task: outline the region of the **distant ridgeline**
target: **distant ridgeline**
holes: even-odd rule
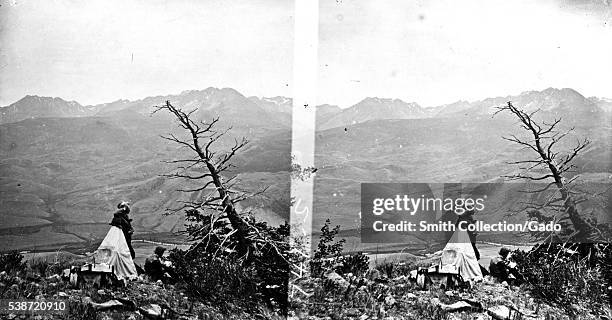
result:
[[[158,137],[163,133],[181,133],[169,116],[149,116],[153,106],[168,100],[186,110],[195,110],[196,119],[206,121],[217,115],[220,119],[219,128],[233,127],[223,145],[230,149],[235,138],[246,137],[251,143],[234,159],[239,182],[236,187],[242,190],[256,190],[262,186],[270,186],[263,195],[242,205],[264,220],[277,224],[288,218],[290,200],[291,140],[291,119],[292,99],[283,97],[246,97],[232,88],[207,88],[173,95],[150,97],[132,101],[124,100],[90,106],[55,98],[28,96],[0,110],[0,150],[4,156],[0,161],[0,212],[3,222],[0,232],[1,249],[54,249],[65,245],[86,247],[104,236],[114,208],[119,200],[128,199],[133,203],[133,224],[137,235],[175,232],[184,229],[184,220],[181,214],[164,216],[165,209],[175,204],[177,200],[189,200],[202,194],[186,195],[175,191],[186,182],[159,177],[177,167],[163,162],[188,154]],[[491,98],[471,102],[461,101],[441,106],[426,108],[396,99],[367,98],[348,109],[327,105],[317,106],[316,168],[313,230],[319,230],[327,218],[344,229],[358,231],[348,242],[359,243],[360,182],[492,182],[513,169],[505,162],[521,158],[521,152],[501,140],[502,135],[518,131],[511,117],[491,117],[494,107],[510,101],[528,110],[542,109],[537,116],[547,119],[561,116],[565,127],[575,127],[571,138],[587,137],[593,142],[582,158],[576,160],[577,170],[585,182],[603,182],[612,173],[610,136],[610,100],[605,98],[585,98],[573,89],[551,89],[532,91],[513,96]],[[487,214],[487,219],[500,220],[509,213],[501,210]]]

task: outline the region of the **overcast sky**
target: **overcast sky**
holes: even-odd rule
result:
[[[0,0],[0,106],[8,105],[27,94],[54,96],[89,104],[113,101],[122,98],[132,99],[210,87],[232,87],[247,95],[291,95],[293,43],[293,0],[212,0],[200,1],[180,0],[172,1],[150,0],[86,0]]]
[[[349,106],[368,96],[399,98],[429,106],[461,100],[472,100],[552,87],[572,87],[587,96],[612,96],[609,78],[612,73],[612,8],[603,0],[427,0],[320,0],[319,73],[318,102]],[[123,98],[132,99],[210,87],[232,87],[246,95],[271,96],[279,95],[292,96],[293,0],[172,1],[150,0],[87,1],[67,0],[0,0],[0,106],[8,105],[27,94],[56,96],[86,104],[108,102]]]
[[[417,102],[424,106],[448,103],[458,100],[472,100],[552,87],[571,87],[588,96],[594,95],[612,97],[612,17],[610,4],[603,1],[495,0],[432,0],[428,1],[400,0],[369,1],[357,0],[321,0],[320,18],[319,73],[319,95],[324,102],[346,106],[353,104],[367,96],[394,98]]]

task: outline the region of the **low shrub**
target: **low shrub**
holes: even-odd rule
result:
[[[253,280],[253,274],[247,269],[241,268],[239,264],[216,257],[214,257],[204,252],[194,253],[175,249],[170,251],[168,258],[172,263],[178,276],[180,281],[179,286],[183,287],[186,291],[190,295],[204,301],[217,302],[221,302],[225,300],[232,300],[238,297],[243,297],[247,302],[252,298],[256,288],[256,284]]]
[[[397,264],[392,261],[384,261],[376,264],[376,269],[379,271],[388,278],[393,278],[395,275],[395,269],[396,265]]]
[[[34,257],[27,261],[28,270],[42,277],[45,277],[56,274],[61,274],[63,270],[71,267],[76,264],[80,264],[74,258],[63,256],[58,253],[54,256]]]
[[[48,271],[50,266],[50,264],[47,260],[43,259],[34,259],[29,262],[29,265],[30,269],[42,277],[46,277],[48,275]]]
[[[81,300],[76,300],[72,299],[68,301],[68,313],[61,316],[61,319],[70,320],[94,320],[99,319],[98,314],[94,308],[91,304],[85,301]]]
[[[338,225],[330,230],[330,221],[328,218],[321,230],[321,234],[318,245],[310,262],[311,276],[314,277],[320,277],[327,272],[334,269],[341,260],[342,256],[343,246],[346,240],[342,239],[335,241],[335,237],[339,232],[341,226]]]
[[[376,264],[376,269],[388,278],[394,278],[400,276],[408,276],[412,270],[416,270],[418,267],[418,265],[412,261],[401,261],[403,262],[395,261],[385,261]]]
[[[592,244],[584,245],[541,244],[535,247],[529,252],[517,250],[512,253],[512,258],[517,264],[517,268],[523,278],[523,282],[536,298],[553,304],[563,309],[570,315],[576,315],[584,311],[597,312],[610,305],[609,288],[610,280],[606,274],[606,263],[609,263],[610,246],[602,247]]]
[[[168,257],[175,269],[173,273],[177,275],[179,281],[177,285],[182,288],[192,297],[204,302],[214,302],[223,305],[228,301],[234,301],[235,305],[254,308],[263,303],[282,314],[286,314],[288,305],[287,297],[289,274],[289,265],[283,256],[279,255],[279,251],[284,252],[288,251],[288,239],[290,232],[287,224],[276,227],[269,226],[264,222],[250,221],[270,242],[260,247],[258,251],[252,255],[249,261],[245,261],[233,253],[223,249],[223,245],[215,243],[205,246],[193,247],[189,250],[171,250]]]
[[[8,253],[2,254],[0,256],[0,272],[4,271],[5,272],[11,274],[22,273],[26,269],[26,264],[23,260],[24,256],[17,251],[13,251]]]
[[[336,268],[336,272],[342,274],[346,274],[350,273],[354,275],[359,277],[364,275],[368,272],[369,268],[369,262],[370,258],[365,254],[361,252],[355,253],[343,256],[339,260],[339,264]]]

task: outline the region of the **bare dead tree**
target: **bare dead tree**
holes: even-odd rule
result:
[[[508,163],[519,166],[520,173],[503,176],[510,180],[524,180],[542,182],[549,182],[543,188],[531,192],[539,193],[546,191],[553,186],[559,192],[542,203],[534,204],[529,204],[527,209],[538,210],[551,207],[567,214],[575,231],[570,238],[574,241],[581,242],[591,235],[594,230],[592,225],[580,214],[576,205],[585,199],[578,199],[570,186],[578,176],[567,179],[567,174],[575,172],[576,165],[571,164],[590,143],[588,139],[579,140],[571,151],[564,153],[557,151],[558,143],[575,129],[573,128],[563,131],[557,130],[562,118],[556,119],[550,123],[534,121],[534,116],[539,110],[528,113],[516,107],[509,101],[505,106],[497,107],[495,114],[502,112],[510,113],[518,119],[521,128],[528,132],[529,138],[520,138],[514,135],[502,138],[508,141],[515,143],[532,152],[533,157],[525,160],[514,161]]]
[[[211,295],[210,288],[224,298],[239,291],[225,287],[229,283],[241,282],[237,285],[252,292],[248,299],[261,299],[267,303],[270,308],[279,310],[283,314],[287,313],[288,303],[286,299],[288,290],[289,262],[296,255],[288,251],[290,231],[288,223],[277,227],[268,225],[265,221],[259,221],[248,211],[238,207],[238,203],[258,195],[266,191],[267,187],[253,193],[235,190],[236,175],[231,176],[232,160],[249,142],[244,138],[235,140],[233,144],[223,151],[219,145],[227,141],[224,137],[231,128],[224,130],[216,130],[220,118],[214,118],[209,122],[197,121],[194,115],[195,110],[186,112],[167,101],[162,105],[154,107],[153,113],[168,112],[174,117],[183,133],[171,134],[161,137],[188,150],[188,155],[176,155],[175,160],[165,161],[177,168],[163,177],[184,180],[186,186],[178,190],[189,195],[188,200],[180,200],[178,207],[168,209],[168,214],[184,211],[187,222],[187,232],[194,242],[188,250],[175,253],[182,271],[177,273],[179,278],[197,296]],[[220,267],[235,275],[229,280],[217,273]],[[202,290],[202,285],[211,285],[208,289]],[[210,282],[202,283],[203,279]]]
[[[189,232],[194,238],[200,241],[190,248],[194,249],[210,242],[212,237],[217,237],[219,248],[232,243],[232,239],[237,239],[237,244],[234,248],[241,257],[247,257],[254,244],[265,241],[261,239],[259,230],[243,217],[237,209],[236,204],[240,202],[265,191],[265,189],[255,193],[240,192],[234,189],[236,175],[226,180],[223,175],[233,167],[231,161],[238,151],[247,145],[247,138],[234,139],[234,144],[228,151],[221,153],[212,149],[215,145],[231,128],[223,131],[216,130],[215,126],[220,118],[214,118],[210,122],[196,121],[191,117],[196,110],[186,112],[167,101],[162,106],[154,106],[153,114],[163,110],[173,114],[179,126],[187,132],[187,138],[180,138],[173,134],[162,136],[162,138],[175,143],[193,152],[195,156],[191,158],[165,161],[178,166],[176,171],[162,176],[172,179],[183,179],[202,184],[196,187],[179,189],[178,191],[189,193],[196,193],[201,195],[194,200],[180,201],[180,207],[169,209],[171,213],[185,211],[191,220],[199,222],[197,229]],[[220,214],[214,217],[202,211],[215,212]],[[225,225],[224,221],[229,221],[229,226]],[[219,230],[228,230],[220,233]]]

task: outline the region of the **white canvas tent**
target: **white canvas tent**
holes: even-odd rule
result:
[[[442,252],[439,269],[442,272],[457,272],[462,276],[463,280],[471,282],[481,280],[483,276],[468,234],[467,231],[457,228],[451,238],[446,245]]]
[[[137,273],[135,265],[133,261],[123,233],[121,229],[112,225],[110,230],[95,253],[95,263],[104,263],[114,267],[115,274],[119,280],[126,279],[132,279],[137,277]]]

